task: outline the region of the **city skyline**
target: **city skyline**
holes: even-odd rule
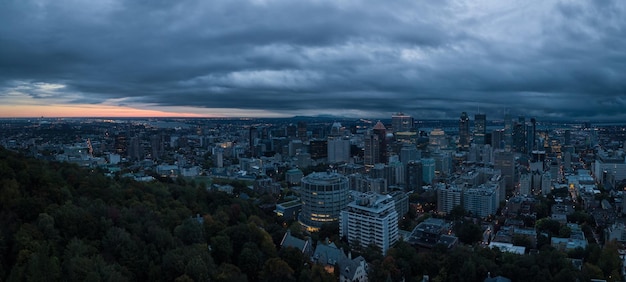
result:
[[[70,1],[25,1],[4,2],[0,9],[0,117],[280,117],[330,115],[345,117],[389,118],[394,112],[403,112],[417,119],[458,119],[461,112],[486,114],[488,120],[502,119],[506,110],[514,117],[520,115],[543,119],[626,120],[626,75],[623,71],[626,60],[626,20],[626,4],[622,1],[434,1],[398,1],[391,3],[348,1],[300,1],[296,4],[284,0],[139,2],[117,0],[80,2]]]

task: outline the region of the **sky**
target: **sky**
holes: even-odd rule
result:
[[[457,119],[462,112],[487,114],[488,119],[501,119],[505,113],[551,119],[598,120],[626,120],[626,0],[572,1],[534,0],[436,0],[355,1],[351,0],[89,0],[0,0],[0,117],[149,116],[212,117],[277,117],[326,115],[348,117],[391,118],[392,113],[403,112],[419,119]]]

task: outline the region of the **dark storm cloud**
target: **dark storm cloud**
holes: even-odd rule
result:
[[[216,108],[262,109],[287,114],[368,114],[384,116],[399,110],[423,118],[457,117],[461,111],[481,111],[499,118],[506,109],[512,113],[557,118],[624,118],[626,87],[626,16],[626,3],[622,1],[524,1],[387,1],[197,1],[124,1],[118,0],[86,1],[8,1],[0,3],[0,100],[19,91],[35,99],[62,99],[68,103],[114,104]]]

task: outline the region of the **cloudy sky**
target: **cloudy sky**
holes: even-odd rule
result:
[[[459,0],[358,1],[348,0],[209,0],[0,0],[0,116],[247,116],[333,115],[355,117],[390,117],[393,112],[403,112],[419,118],[457,118],[463,110],[472,115],[480,110],[490,118],[501,118],[506,109],[512,114],[549,118],[626,120],[626,0],[575,1]]]

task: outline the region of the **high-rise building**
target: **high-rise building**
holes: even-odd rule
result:
[[[256,148],[258,135],[258,131],[256,127],[250,127],[249,132],[249,147],[250,157],[257,157],[259,156],[257,151]]]
[[[329,155],[328,154],[327,140],[323,140],[318,139],[314,140],[309,141],[309,153],[311,154],[311,158],[316,160],[325,158]]]
[[[552,187],[552,178],[550,173],[548,172],[546,172],[542,175],[541,180],[541,187],[542,195],[547,195],[551,193]]]
[[[518,118],[518,122],[514,124],[513,133],[513,150],[519,153],[528,153],[527,149],[528,149],[527,145],[526,144],[527,140],[526,131],[526,126],[525,119],[522,115]]]
[[[165,151],[164,143],[164,139],[163,135],[159,134],[155,134],[150,137],[151,151],[152,158],[155,160],[161,159]]]
[[[423,177],[423,181],[427,184],[431,185],[435,177],[435,159],[431,158],[427,158],[421,160],[423,171],[422,175]]]
[[[417,160],[418,161],[410,161],[406,166],[406,171],[405,176],[406,178],[405,183],[407,191],[418,191],[422,186],[424,181],[423,178],[423,169],[421,161]]]
[[[532,179],[532,175],[528,173],[525,173],[520,175],[520,180],[519,193],[522,195],[531,195]]]
[[[474,143],[480,145],[485,145],[486,143],[486,138],[485,140],[486,132],[486,115],[484,114],[476,114],[474,118]]]
[[[515,179],[515,160],[513,152],[509,152],[501,150],[497,150],[494,155],[494,169],[500,170],[505,180],[507,190],[511,190],[513,187],[513,182]]]
[[[470,146],[470,141],[469,122],[469,118],[466,112],[462,112],[462,113],[459,120],[459,138],[458,149],[462,151],[468,151]]]
[[[536,135],[536,119],[531,117],[530,124],[527,128],[527,145],[528,147],[527,152],[531,152],[534,150],[540,150],[537,146]]]
[[[386,128],[379,120],[372,130],[373,134],[378,136],[379,148],[379,162],[386,163],[388,162],[387,155],[388,157],[387,151],[386,132]]]
[[[130,160],[137,161],[143,159],[144,155],[143,147],[141,145],[140,138],[135,136],[129,139],[128,150],[128,157]]]
[[[494,149],[502,149],[506,150],[507,144],[505,140],[506,138],[506,134],[504,129],[497,129],[492,131],[491,138],[491,144]]]
[[[328,163],[335,163],[348,162],[350,159],[350,140],[346,138],[337,136],[329,136],[327,142],[327,147]]]
[[[299,221],[309,230],[313,231],[319,229],[324,223],[332,223],[338,221],[341,210],[345,208],[349,201],[349,183],[348,178],[340,174],[333,172],[319,172],[310,174],[301,179],[301,190],[302,210],[299,217]]]
[[[414,144],[410,144],[406,143],[401,147],[400,152],[400,161],[405,165],[406,165],[411,161],[413,161],[421,159],[421,155]]]
[[[364,137],[364,164],[367,166],[371,166],[377,163],[380,163],[380,152],[381,148],[380,147],[379,136],[375,134],[366,134]]]
[[[435,128],[430,132],[429,137],[429,145],[433,147],[446,148],[448,147],[448,141],[447,136],[443,130],[439,128]]]
[[[462,200],[464,209],[469,212],[480,217],[486,217],[490,215],[495,215],[496,212],[499,205],[499,198],[498,191],[497,187],[489,185],[480,185],[479,187],[466,189],[463,192],[463,198]]]
[[[394,133],[399,132],[404,132],[411,131],[413,128],[413,118],[410,116],[403,113],[398,113],[393,115],[392,116],[392,129]]]
[[[437,194],[437,211],[444,213],[449,213],[453,208],[462,204],[463,190],[455,185],[447,185],[443,183],[438,183],[436,188]]]
[[[304,141],[307,139],[307,126],[306,122],[303,121],[299,121],[297,124],[297,137]]]
[[[512,119],[510,115],[507,110],[504,116],[504,147],[505,151],[511,151],[513,148],[513,130]],[[495,148],[499,147],[492,143],[492,146]]]
[[[346,208],[341,212],[340,223],[340,237],[346,237],[350,243],[355,242],[364,247],[373,244],[379,247],[384,255],[387,251],[399,238],[398,227],[398,214],[395,208],[395,203],[392,197],[388,195],[380,195],[373,193],[366,193],[361,195],[354,201],[348,204]]]

